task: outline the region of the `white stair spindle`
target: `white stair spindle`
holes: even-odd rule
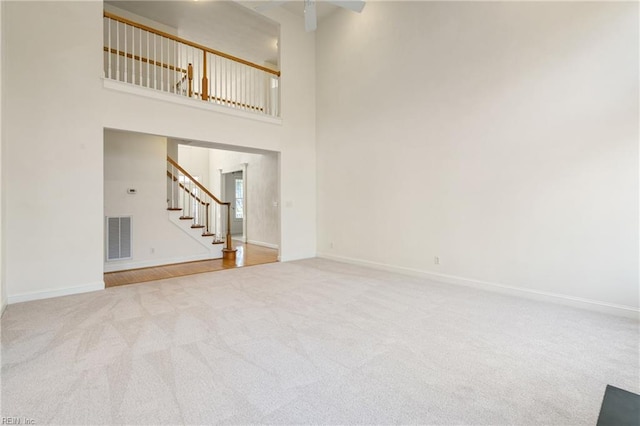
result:
[[[189,212],[188,216],[190,217],[194,217],[193,206],[193,201],[191,195],[192,194],[191,187],[192,184],[190,178],[188,181],[188,188],[187,192],[188,198],[189,208]]]
[[[186,194],[185,215],[187,217],[192,217],[191,210],[191,200],[189,190],[189,182],[185,175],[185,179],[183,184],[184,186],[184,193]]]
[[[172,163],[170,166],[170,174],[171,172],[170,181],[171,200],[170,204],[172,209],[176,207],[175,202],[175,180],[174,182],[175,176],[175,168]]]
[[[186,180],[184,179],[184,175],[182,175],[183,178],[182,183],[182,187],[178,186],[181,188],[182,198],[182,216],[185,217],[187,216],[187,209],[188,207],[186,199]]]
[[[218,233],[217,230],[218,207],[218,203],[213,203],[213,228],[213,232],[217,238]]]

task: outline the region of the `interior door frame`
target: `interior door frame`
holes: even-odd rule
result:
[[[225,174],[241,171],[243,178],[243,232],[241,240],[244,244],[248,241],[247,230],[247,173],[248,163],[242,163],[240,164],[229,168],[219,169],[220,177],[220,189],[219,193],[223,197],[222,201],[227,201],[223,198],[226,197],[225,190]]]

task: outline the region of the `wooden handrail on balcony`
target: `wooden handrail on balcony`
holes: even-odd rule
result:
[[[259,65],[225,53],[190,41],[173,35],[138,23],[111,13],[104,10],[103,16],[140,29],[178,42],[204,51],[233,61],[277,76],[281,76],[281,72]]]
[[[110,49],[106,46],[102,49],[106,52],[119,55],[120,56],[150,64],[151,65],[158,66],[173,71],[180,72],[186,74],[188,70],[186,69],[175,67],[175,66],[152,60],[147,58],[117,50],[112,48]]]

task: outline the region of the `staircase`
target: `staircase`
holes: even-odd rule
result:
[[[221,201],[177,163],[171,158],[167,156],[167,178],[168,182],[167,193],[168,210],[170,219],[194,238],[216,245],[220,245],[223,259],[235,260],[237,250],[233,248],[230,230],[230,217],[231,203]]]

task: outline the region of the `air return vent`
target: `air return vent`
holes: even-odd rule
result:
[[[131,235],[131,217],[107,217],[107,261],[113,260],[128,259],[132,258],[131,249]]]

